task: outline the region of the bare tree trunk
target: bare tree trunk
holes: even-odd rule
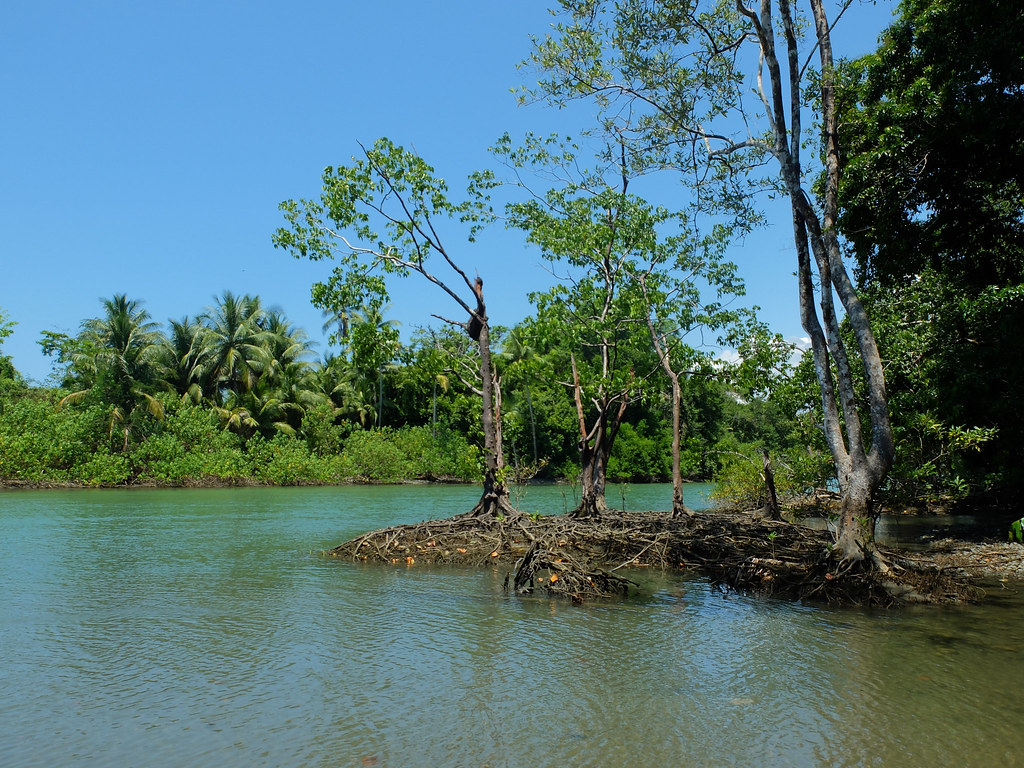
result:
[[[607,508],[604,496],[604,484],[603,469],[598,460],[598,451],[594,448],[601,443],[601,433],[600,416],[593,430],[588,432],[582,400],[582,395],[578,371],[574,355],[570,355],[573,377],[573,393],[578,417],[579,435],[579,447],[581,459],[581,472],[580,476],[581,492],[581,502],[572,515],[582,517],[598,515]]]
[[[769,74],[770,92],[764,96],[773,118],[774,144],[772,151],[779,162],[792,209],[798,271],[801,324],[809,336],[822,399],[825,437],[836,467],[841,499],[840,527],[836,551],[843,559],[862,560],[867,556],[876,561],[872,499],[892,464],[894,450],[881,360],[870,324],[843,263],[836,229],[839,174],[839,153],[833,85],[834,73],[829,25],[821,0],[810,0],[821,69],[821,114],[825,153],[825,170],[820,212],[814,208],[804,190],[801,165],[801,68],[797,32],[789,0],[778,0],[788,69],[784,77],[775,46],[775,23],[771,17],[771,2],[762,2],[760,17],[750,9],[739,8],[753,22]],[[871,437],[870,446],[865,446],[852,359],[841,337],[839,316],[832,297],[837,295],[857,343],[856,353],[865,374]],[[815,307],[815,267],[820,286]],[[785,120],[787,94],[790,102],[788,129]]]
[[[648,323],[653,345],[663,368],[672,383],[672,469],[671,467],[673,490],[672,517],[694,517],[694,512],[686,506],[683,497],[683,484],[681,472],[681,405],[682,389],[679,374],[673,369],[667,347],[663,345],[652,319],[648,315]],[[640,281],[646,300],[647,296],[647,287],[642,277]]]
[[[530,393],[529,380],[525,384],[525,389],[527,397],[529,417],[530,416],[533,453],[532,458],[534,465],[538,465],[539,457],[537,438],[536,423],[531,392]]]
[[[484,453],[485,467],[482,497],[470,514],[481,516],[495,516],[514,512],[504,477],[505,464],[501,437],[501,396],[500,387],[492,365],[489,335],[489,326],[483,297],[482,280],[477,278],[474,289],[477,299],[477,306],[467,327],[467,332],[479,345],[482,405],[482,426],[484,437]]]
[[[432,394],[431,430],[431,434],[432,438],[436,439],[437,431],[437,380],[436,376],[433,383]]]
[[[865,472],[855,472],[847,479],[845,485],[841,482],[841,493],[838,535],[836,549],[844,559],[862,559],[866,556],[874,559],[876,555],[874,543],[875,521],[872,498],[875,489],[872,485],[870,476]]]
[[[683,484],[681,472],[681,388],[678,376],[674,372],[670,375],[672,386],[672,439],[671,446],[672,458],[671,473],[673,488],[672,517],[693,516],[693,511],[686,506],[683,497]]]
[[[614,415],[611,410],[615,398],[605,398],[595,403],[598,412],[590,429],[587,428],[575,356],[571,355],[574,398],[577,410],[580,434],[581,476],[581,503],[572,514],[579,517],[595,516],[607,511],[606,494],[606,478],[608,462],[613,444],[626,410],[627,400],[624,392]]]
[[[778,500],[771,461],[769,453],[767,449],[763,449],[763,473],[767,498],[764,517],[769,520],[778,521],[782,521]]]

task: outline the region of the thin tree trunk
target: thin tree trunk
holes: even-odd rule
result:
[[[685,505],[683,494],[683,481],[681,473],[681,404],[682,390],[679,376],[671,367],[667,352],[663,351],[655,338],[656,347],[662,362],[663,367],[670,379],[672,386],[672,442],[671,446],[672,458],[672,478],[673,490],[672,517],[694,516],[694,512]]]
[[[681,405],[682,389],[679,374],[673,369],[668,350],[662,343],[648,310],[647,321],[653,345],[662,366],[672,385],[672,466],[671,470],[673,488],[672,517],[694,517],[694,512],[685,505],[683,494],[683,484],[681,472]],[[645,299],[649,303],[647,288],[643,275],[640,280]]]
[[[797,249],[801,324],[809,336],[822,399],[825,436],[836,468],[841,498],[840,527],[836,553],[849,560],[875,559],[873,496],[890,468],[893,457],[893,444],[880,356],[867,317],[843,263],[836,230],[839,171],[839,150],[833,82],[834,74],[829,24],[821,0],[810,0],[821,70],[822,131],[825,145],[825,170],[820,215],[804,191],[800,155],[803,145],[800,98],[802,65],[798,50],[799,39],[790,0],[778,0],[788,69],[784,76],[776,49],[775,34],[776,24],[771,17],[771,2],[764,0],[759,14],[740,5],[740,11],[753,22],[769,77],[770,89],[764,100],[771,114],[774,139],[772,150],[780,166],[792,208],[795,244]],[[871,434],[870,449],[865,445],[851,359],[840,335],[840,320],[832,301],[835,290],[857,342],[857,351],[866,376]],[[821,286],[817,296],[821,317],[815,307],[815,289],[811,253]],[[786,125],[786,99],[788,94],[790,127]]]
[[[432,398],[432,411],[431,430],[432,438],[436,440],[437,433],[436,429],[437,415],[437,380],[436,377],[433,383]]]
[[[778,521],[782,521],[778,500],[772,465],[769,453],[767,449],[763,449],[763,473],[767,498],[764,517],[769,520]]]
[[[477,515],[495,516],[514,512],[504,477],[505,466],[501,433],[501,390],[493,369],[489,337],[489,326],[483,297],[482,282],[478,277],[474,288],[477,298],[477,307],[467,327],[469,334],[479,345],[482,405],[482,425],[484,436],[484,453],[485,467],[482,497],[472,512]]]

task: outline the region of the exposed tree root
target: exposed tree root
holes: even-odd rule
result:
[[[933,561],[892,550],[880,550],[877,556],[854,561],[841,561],[833,551],[831,535],[789,523],[754,519],[748,514],[699,513],[681,518],[667,513],[611,512],[584,518],[567,515],[535,517],[513,511],[501,516],[472,514],[372,531],[330,550],[330,556],[402,565],[429,564],[491,565],[507,569],[506,584],[519,593],[537,591],[578,600],[627,594],[635,584],[617,572],[625,568],[653,567],[697,572],[708,576],[718,588],[790,599],[847,605],[894,606],[915,602],[946,603],[980,600],[982,593],[960,569],[941,568]]]
[[[510,577],[516,594],[531,593],[538,589],[549,594],[568,597],[575,602],[583,602],[586,598],[605,597],[615,594],[628,595],[630,586],[637,587],[637,583],[626,578],[599,568],[595,569],[583,564],[566,553],[545,549],[535,542],[518,563],[514,573],[506,575],[505,585],[507,589]]]

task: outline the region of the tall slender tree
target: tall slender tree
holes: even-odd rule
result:
[[[529,134],[519,147],[504,136],[494,150],[515,172],[516,185],[530,189],[529,200],[508,205],[511,225],[520,227],[553,263],[552,273],[563,272],[564,280],[550,292],[533,296],[539,310],[535,329],[549,328],[574,350],[562,366],[573,374],[564,384],[571,389],[577,412],[581,458],[581,514],[599,514],[604,508],[605,476],[613,447],[631,402],[652,392],[655,372],[662,368],[673,382],[675,512],[684,513],[679,443],[681,384],[675,363],[708,361],[711,344],[699,352],[685,336],[710,331],[713,343],[739,315],[723,306],[721,301],[743,294],[743,285],[723,255],[728,233],[720,227],[703,236],[684,214],[650,204],[629,191],[636,174],[625,142],[617,141],[600,154],[596,168],[585,170],[578,145],[555,137],[541,139]],[[523,177],[532,170],[540,182],[555,181],[548,190],[533,191]]]
[[[465,202],[450,201],[446,184],[420,156],[380,138],[348,166],[327,168],[322,177],[323,187],[320,200],[285,201],[281,206],[288,224],[274,235],[274,245],[288,249],[297,257],[319,259],[337,258],[338,264],[329,280],[314,287],[314,300],[322,307],[382,306],[388,297],[385,276],[404,277],[415,274],[447,295],[463,313],[463,320],[437,317],[463,330],[477,344],[479,352],[485,469],[483,495],[471,513],[485,517],[513,513],[504,478],[504,458],[500,438],[500,411],[490,345],[490,325],[484,298],[483,281],[479,276],[474,280],[453,256],[441,234],[447,219],[467,222],[471,241],[479,227],[491,217],[488,204],[480,198]],[[429,257],[436,256],[448,276],[440,277]]]
[[[899,455],[886,492],[947,499],[971,491],[983,499],[990,494],[1016,498],[1024,485],[1018,438],[1024,426],[1024,386],[1019,362],[1024,356],[1024,9],[1017,0],[904,0],[877,50],[841,68],[839,135],[841,144],[840,226],[857,259],[859,284],[864,290],[885,358]]]

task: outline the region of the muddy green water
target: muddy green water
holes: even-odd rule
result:
[[[125,766],[164,768],[363,766],[571,767],[580,766],[1005,766],[1024,764],[1024,600],[1017,589],[1000,590],[985,607],[876,613],[831,610],[721,594],[700,580],[642,572],[645,594],[632,601],[581,607],[505,595],[496,571],[364,566],[324,559],[316,553],[369,528],[463,511],[475,501],[474,488],[369,488],[34,492],[0,492],[0,764],[3,768]],[[531,488],[522,507],[557,513],[573,502],[565,488]],[[626,502],[632,508],[666,508],[671,497],[668,486],[629,487]]]

